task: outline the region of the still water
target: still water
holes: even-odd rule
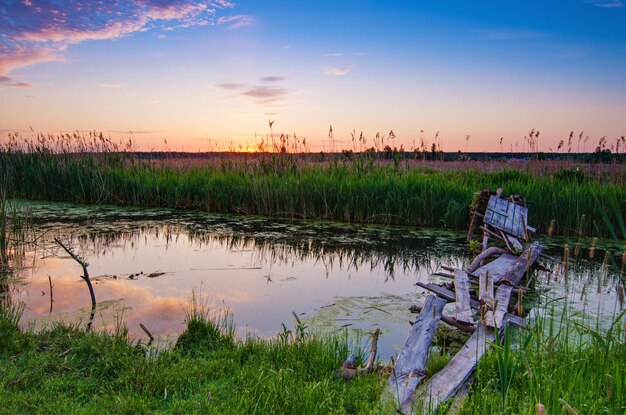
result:
[[[414,285],[416,281],[428,281],[441,264],[466,266],[470,259],[464,234],[453,231],[353,225],[221,215],[172,210],[82,206],[24,202],[33,231],[31,239],[38,241],[27,254],[18,273],[18,281],[10,290],[11,299],[25,302],[22,325],[38,329],[60,321],[83,326],[90,316],[90,299],[86,284],[81,280],[82,268],[53,241],[57,237],[87,261],[98,303],[94,325],[95,330],[113,330],[116,324],[125,323],[133,339],[147,341],[140,322],[164,345],[174,342],[185,326],[185,317],[193,296],[217,314],[227,312],[232,315],[239,336],[272,337],[286,328],[294,329],[294,311],[310,330],[332,333],[366,334],[379,327],[382,333],[379,344],[381,359],[386,360],[401,348],[409,331],[410,305],[423,303],[426,293]],[[547,252],[555,258],[550,271],[539,274],[538,285],[552,300],[565,299],[588,319],[614,315],[618,307],[615,292],[617,273],[604,259],[604,252],[596,246],[593,259],[588,259],[589,246],[580,247],[578,260],[573,254],[565,274],[561,258],[566,240],[546,240]],[[539,311],[545,301],[538,296],[532,305]]]

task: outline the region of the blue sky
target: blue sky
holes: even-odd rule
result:
[[[376,133],[396,132],[395,144],[410,149],[422,139],[431,143],[436,138],[446,151],[478,151],[523,150],[529,130],[541,130],[540,150],[548,151],[571,134],[589,136],[585,149],[592,150],[601,136],[614,144],[626,131],[626,9],[621,0],[551,2],[383,1],[240,1],[140,0],[113,2],[10,0],[0,5],[0,132],[33,130],[45,132],[100,130],[116,138],[132,134],[140,149],[181,149],[193,151],[220,148],[255,149],[260,137],[269,134],[268,120],[275,121],[273,132],[305,136],[312,150],[330,150],[326,137],[332,124],[336,147],[352,148],[350,133],[362,131],[372,145]]]

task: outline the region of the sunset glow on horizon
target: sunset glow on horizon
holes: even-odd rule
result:
[[[483,2],[397,1],[393,2],[249,0],[202,0],[61,1],[7,0],[0,7],[0,143],[13,131],[27,137],[34,134],[98,130],[116,141],[132,138],[137,150],[183,151],[258,150],[261,142],[285,134],[306,141],[307,151],[359,150],[373,146],[377,132],[386,138],[394,131],[393,145],[409,150],[437,139],[443,151],[528,151],[527,136],[532,129],[540,131],[539,151],[567,151],[558,144],[573,132],[573,151],[592,151],[603,136],[610,147],[626,133],[626,6],[622,0],[577,0],[565,2]]]

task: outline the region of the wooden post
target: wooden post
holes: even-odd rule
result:
[[[488,304],[491,304],[494,300],[494,287],[493,278],[490,276],[488,271],[479,275],[479,300],[483,301]]]
[[[469,324],[474,324],[474,320],[471,309],[470,302],[471,299],[470,294],[470,284],[468,275],[463,270],[455,270],[454,281],[456,301],[455,304],[455,317],[457,321]]]

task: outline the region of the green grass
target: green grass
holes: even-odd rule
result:
[[[349,352],[345,340],[315,337],[298,329],[298,336],[286,332],[272,340],[236,339],[228,319],[218,321],[209,319],[204,313],[190,314],[187,327],[174,347],[157,353],[154,348],[129,341],[124,327],[119,327],[112,333],[90,333],[71,327],[59,325],[38,333],[21,330],[17,327],[20,310],[0,307],[0,413],[26,413],[210,413],[223,414],[257,413],[296,414],[346,413],[394,413],[393,408],[379,400],[386,381],[384,374],[370,374],[348,381],[337,378],[336,371]],[[552,310],[534,320],[528,332],[508,332],[479,365],[470,393],[461,406],[460,414],[533,414],[537,403],[545,405],[548,413],[564,413],[564,402],[583,414],[617,414],[626,412],[626,349],[623,313],[615,317],[611,329],[603,331],[581,323],[571,315],[561,318]],[[433,357],[429,366],[433,373],[446,362]],[[445,413],[448,403],[438,412]]]
[[[56,326],[40,333],[25,332],[17,328],[16,312],[5,308],[0,313],[0,413],[33,413],[69,414],[78,413],[112,413],[145,414],[162,413],[267,414],[371,413],[377,411],[382,385],[377,374],[366,375],[349,382],[336,378],[335,373],[349,352],[346,343],[340,340],[309,337],[305,339],[281,338],[270,340],[249,339],[236,340],[226,326],[198,315],[190,317],[186,330],[173,348],[155,353],[153,349],[128,341],[124,328],[118,328],[115,333],[88,333],[68,326]]]
[[[503,413],[534,414],[536,404],[543,404],[548,414],[566,413],[566,404],[575,409],[578,414],[626,414],[626,337],[624,329],[624,313],[614,317],[610,330],[600,330],[597,324],[581,323],[578,316],[570,315],[560,318],[552,310],[532,321],[530,329],[526,332],[507,333],[508,338],[495,348],[480,362],[470,394],[463,404],[460,413],[465,414]],[[516,343],[507,343],[514,338]]]
[[[204,167],[174,168],[123,157],[123,153],[85,154],[51,154],[47,152],[24,153],[0,151],[0,169],[13,180],[8,184],[10,197],[63,201],[91,204],[107,204],[203,210],[218,213],[248,214],[354,222],[466,229],[469,221],[468,210],[475,192],[485,188],[503,188],[506,194],[520,194],[526,198],[529,206],[529,223],[545,234],[551,227],[555,234],[576,235],[602,234],[606,226],[598,227],[605,220],[597,206],[608,206],[611,213],[607,219],[618,230],[621,218],[626,215],[626,187],[623,182],[615,182],[578,171],[562,170],[555,173],[533,174],[526,171],[501,169],[493,172],[474,170],[433,169],[389,162],[381,163],[365,158],[356,157],[352,160],[322,162],[304,161],[292,155],[266,156],[252,162],[223,158],[220,163],[212,163]]]

